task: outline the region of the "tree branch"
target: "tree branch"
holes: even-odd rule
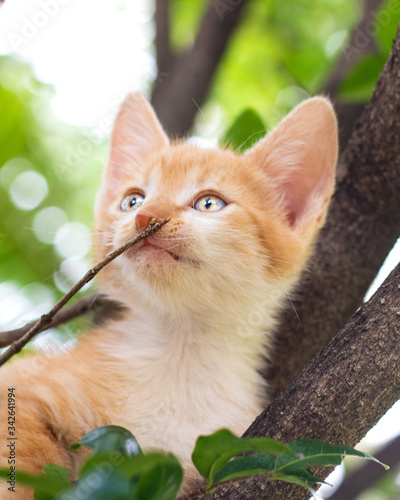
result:
[[[91,312],[95,312],[95,323],[101,322],[104,319],[116,318],[125,308],[119,303],[110,299],[106,295],[100,294],[95,294],[76,302],[70,306],[60,310],[47,325],[43,325],[41,329],[36,333],[40,333],[48,329],[57,327],[81,316]],[[0,332],[0,348],[6,347],[19,339],[29,331],[33,327],[35,323],[29,323],[20,328],[8,331]]]
[[[223,0],[211,0],[202,20],[197,36],[192,48],[178,60],[177,60],[168,76],[161,85],[156,86],[153,91],[152,104],[164,128],[169,135],[176,136],[181,136],[186,134],[192,126],[194,118],[199,108],[203,103],[210,87],[214,75],[219,62],[225,50],[231,35],[239,22],[242,10],[245,5],[249,0],[233,0],[228,2]]]
[[[157,60],[158,73],[168,73],[173,65],[174,60],[174,56],[171,51],[170,40],[170,0],[156,0],[156,7],[154,19],[155,19],[156,31],[155,43]]]
[[[48,328],[53,319],[57,313],[82,287],[93,279],[99,272],[102,269],[117,257],[130,248],[135,244],[145,238],[154,234],[164,225],[170,220],[168,219],[160,221],[152,219],[147,227],[139,233],[131,240],[117,249],[109,253],[106,258],[88,271],[55,305],[49,312],[45,314],[19,339],[12,343],[8,350],[3,353],[0,357],[0,367],[13,356],[19,352],[31,339],[41,331]]]
[[[399,264],[375,295],[357,312],[346,326],[326,347],[272,402],[265,412],[259,416],[244,435],[245,437],[268,436],[287,442],[301,438],[317,438],[330,443],[354,446],[380,418],[400,397],[400,343],[398,339],[400,335],[400,266]],[[310,495],[308,491],[300,487],[279,482],[266,482],[259,478],[222,488],[214,493],[199,495],[197,499],[261,500],[267,498],[271,500],[308,500]],[[331,470],[326,468],[317,470],[316,475],[324,479]]]
[[[326,224],[321,233],[311,263],[311,270],[304,274],[297,299],[293,301],[300,321],[291,309],[287,310],[279,333],[277,348],[266,378],[271,381],[272,396],[284,387],[316,353],[320,351],[361,305],[366,292],[400,233],[400,197],[397,190],[400,185],[400,122],[397,115],[400,105],[400,34],[398,33],[394,46],[378,82],[371,100],[357,124],[343,157],[336,190]]]

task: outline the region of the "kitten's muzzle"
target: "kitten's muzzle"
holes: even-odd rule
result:
[[[138,250],[143,247],[148,246],[154,247],[156,250],[160,250],[165,251],[171,255],[175,260],[179,260],[180,256],[171,250],[177,248],[177,243],[170,239],[157,238],[153,237],[149,237],[144,239],[136,245],[134,250]]]

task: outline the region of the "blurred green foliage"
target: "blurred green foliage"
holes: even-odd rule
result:
[[[35,295],[46,296],[46,289],[52,302],[62,293],[54,284],[54,279],[64,258],[52,243],[41,241],[34,235],[35,217],[46,208],[55,207],[65,222],[78,221],[91,226],[94,194],[99,183],[105,151],[104,143],[94,144],[87,139],[86,131],[63,123],[51,111],[52,88],[36,80],[30,67],[9,57],[0,57],[0,265],[0,303],[0,327],[9,327],[6,316],[1,308],[1,302],[8,299],[15,289],[25,287],[30,284],[41,283],[42,287],[24,288],[27,310],[30,304],[39,306],[37,314],[41,314],[40,304],[35,304]],[[20,184],[21,174],[33,173],[33,181],[38,180],[40,186],[29,185],[29,175],[25,180],[25,184],[19,187],[20,205],[16,205],[13,190]],[[25,197],[27,201],[39,186],[44,190],[42,200],[31,209],[23,207]],[[10,306],[5,305],[5,309],[10,312]],[[14,288],[5,284],[14,284]],[[53,239],[51,234],[47,239]]]
[[[255,108],[265,120],[268,129],[276,124],[290,109],[307,95],[319,92],[328,75],[334,61],[340,55],[345,43],[346,36],[356,23],[361,15],[361,6],[358,0],[305,0],[284,2],[276,0],[254,0],[245,7],[243,20],[230,43],[223,63],[220,67],[212,91],[210,102],[217,104],[223,108],[225,127],[229,126],[231,120],[245,108]],[[192,40],[201,15],[208,2],[193,2],[189,0],[174,1],[172,35],[175,46],[182,49]],[[228,10],[234,3],[227,0],[218,2],[222,13],[224,4]]]

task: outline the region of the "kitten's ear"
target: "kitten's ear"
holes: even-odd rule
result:
[[[122,105],[115,121],[114,128],[112,134],[110,152],[106,175],[119,178],[126,170],[140,169],[147,156],[155,151],[168,147],[169,140],[156,116],[152,107],[145,97],[140,93],[133,93],[128,95]]]
[[[300,232],[317,229],[321,226],[324,221],[329,201],[334,189],[335,170],[338,146],[336,117],[331,104],[326,98],[316,97],[307,100],[294,109],[274,130],[247,152],[247,157],[253,162],[261,166],[277,191],[278,200],[281,204],[287,220],[292,228]]]

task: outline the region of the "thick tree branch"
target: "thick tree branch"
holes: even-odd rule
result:
[[[14,342],[11,345],[0,357],[0,367],[13,356],[19,352],[34,336],[45,329],[47,329],[55,316],[61,309],[83,286],[89,282],[107,265],[113,260],[141,240],[156,233],[159,229],[169,221],[169,219],[159,221],[152,219],[147,227],[142,231],[136,234],[134,238],[119,248],[109,253],[102,261],[92,268],[60,299],[50,311],[42,316],[24,335]]]
[[[369,302],[360,309],[346,326],[306,368],[275,398],[267,409],[251,426],[244,437],[267,436],[286,442],[300,438],[316,438],[335,444],[355,445],[380,418],[400,397],[400,302],[400,264]],[[266,482],[259,480],[251,480],[222,488],[213,494],[197,496],[198,499],[254,500],[267,498],[271,500],[308,500],[310,495],[304,488],[279,482]],[[316,474],[324,479],[331,470],[321,468]]]
[[[155,43],[157,60],[158,73],[168,73],[173,65],[174,57],[171,51],[170,38],[170,0],[156,0],[156,7],[154,19],[155,19],[156,31]]]
[[[192,126],[194,118],[199,108],[203,103],[209,89],[218,64],[225,50],[231,35],[239,22],[243,7],[250,0],[233,0],[227,1],[211,0],[204,15],[193,47],[176,62],[168,76],[161,85],[155,86],[152,98],[152,103],[157,115],[168,134],[172,136],[181,136],[186,134]]]
[[[267,377],[271,382],[273,395],[283,388],[306,364],[346,323],[354,312],[362,303],[364,295],[400,233],[400,198],[399,194],[400,180],[400,122],[398,118],[400,106],[400,37],[398,33],[393,49],[383,70],[373,96],[356,126],[353,135],[343,156],[337,187],[325,227],[322,231],[311,262],[311,269],[304,276],[294,303],[300,322],[291,309],[287,310],[278,338],[278,345]]]

